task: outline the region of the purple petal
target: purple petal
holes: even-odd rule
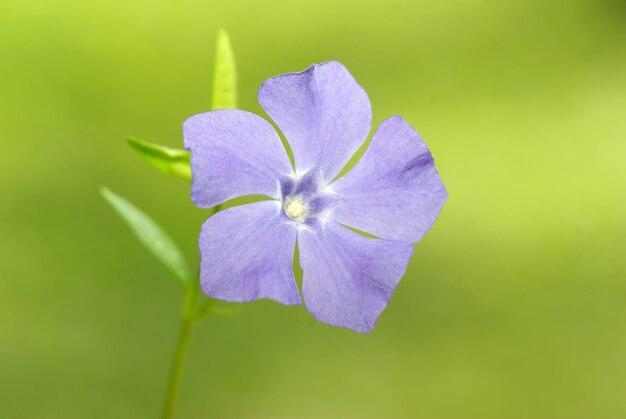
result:
[[[398,115],[384,121],[375,133],[370,145],[362,158],[351,171],[330,186],[333,191],[339,195],[339,205],[333,210],[332,219],[346,225],[372,234],[385,239],[400,240],[414,243],[419,241],[433,224],[447,197],[447,192],[436,170],[433,158],[425,143],[411,126]]]
[[[262,107],[281,129],[292,149],[297,172],[301,174],[316,166],[320,169],[326,182],[332,180],[364,141],[370,131],[372,113],[369,99],[366,93],[342,64],[337,62],[329,62],[313,66],[299,73],[290,73],[268,79],[259,89],[258,98]]]
[[[300,228],[298,235],[298,243],[300,255],[300,264],[304,272],[303,283],[303,296],[308,309],[316,319],[330,324],[347,328],[363,333],[370,332],[374,327],[376,320],[387,304],[395,287],[403,275],[413,250],[413,245],[404,242],[381,240],[364,237],[335,222],[327,220],[324,224],[311,228]]]
[[[199,243],[201,256],[200,277],[202,290],[210,297],[235,302],[245,302],[261,298],[269,298],[286,305],[300,304],[300,297],[293,273],[293,260],[297,231],[297,227],[292,223],[287,222],[279,201],[263,201],[256,203],[230,208],[217,213],[206,221],[202,227]]]
[[[186,120],[183,126],[185,148],[191,151],[192,184],[191,189],[192,200],[198,207],[211,207],[233,198],[246,195],[258,194],[276,198],[280,197],[279,177],[293,175],[293,170],[280,139],[273,127],[264,119],[257,115],[239,110],[218,110],[193,116]]]

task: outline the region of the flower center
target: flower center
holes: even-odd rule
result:
[[[307,206],[301,198],[295,197],[290,197],[285,198],[284,209],[285,213],[292,219],[299,222],[304,222],[306,219],[309,211]]]
[[[314,168],[298,176],[285,176],[280,179],[280,187],[282,206],[283,211],[287,217],[296,222],[306,224],[313,223],[317,219],[327,217],[335,206],[337,201],[326,185],[318,169]]]

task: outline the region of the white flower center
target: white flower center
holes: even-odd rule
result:
[[[300,198],[296,197],[287,197],[285,201],[284,208],[285,213],[292,219],[299,222],[304,222],[306,219],[309,211],[307,206]]]

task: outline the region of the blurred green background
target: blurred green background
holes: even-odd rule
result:
[[[407,273],[371,336],[316,323],[303,307],[285,307],[269,301],[250,303],[238,316],[210,318],[196,328],[178,410],[178,418],[625,418],[626,410],[626,2],[618,0],[560,1],[531,0],[371,1],[96,1],[3,0],[0,7],[0,416],[4,418],[150,418],[158,415],[178,324],[181,291],[98,195],[98,186],[106,184],[154,216],[197,263],[196,236],[208,212],[193,207],[186,182],[157,173],[124,144],[126,134],[180,148],[182,120],[209,109],[214,39],[219,26],[228,29],[239,64],[241,108],[260,113],[255,90],[265,78],[330,59],[343,62],[371,96],[375,126],[392,114],[401,114],[420,131],[432,150],[450,196],[435,226],[417,248]]]

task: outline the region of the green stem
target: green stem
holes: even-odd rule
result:
[[[196,309],[196,302],[200,292],[199,281],[186,290],[185,295],[182,313],[182,317],[178,339],[174,355],[170,369],[162,415],[162,419],[171,419],[175,409],[189,346],[192,329],[194,324],[201,318],[207,314],[213,302],[211,299],[201,305],[200,310]],[[213,215],[221,209],[221,205],[218,205],[213,208]]]
[[[195,302],[195,297],[192,292],[188,292],[185,298],[185,302],[181,324],[176,348],[170,369],[166,395],[162,413],[162,419],[171,419],[175,408],[188,351],[192,328],[194,324],[194,319],[190,312]]]

